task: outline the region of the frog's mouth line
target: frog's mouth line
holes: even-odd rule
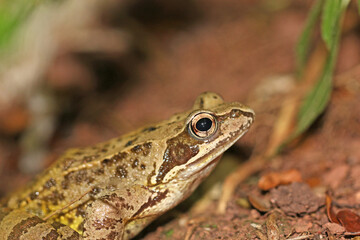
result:
[[[216,163],[222,158],[223,154],[220,154],[220,155],[216,157],[208,163],[203,167],[191,175],[191,176],[200,172],[212,165],[214,164],[218,164]]]
[[[216,148],[208,154],[215,154],[216,156],[216,151],[221,151],[223,152],[213,159],[196,171],[188,175],[187,174],[187,178],[191,177],[198,174],[208,168],[212,165],[216,165],[217,163],[221,158],[224,152],[229,148],[245,134],[248,131],[244,131],[241,135],[234,137],[234,139],[233,140],[229,140],[230,143],[227,145],[230,147],[228,147],[224,150],[218,149]],[[192,166],[190,165],[195,165],[199,162],[202,162],[206,156],[204,156],[200,158],[195,162],[191,163],[188,167]]]
[[[219,161],[223,154],[222,154],[217,157],[216,157],[208,163],[196,171],[189,174],[188,174],[184,177],[179,178],[179,181],[188,181],[188,179],[194,176],[199,174],[199,173],[204,171],[204,170],[212,165],[216,165],[218,161]],[[199,160],[200,160],[204,158],[200,158]],[[182,171],[184,171],[183,169]]]
[[[242,134],[238,135],[237,136],[237,132],[231,137],[229,138],[233,138],[225,141],[230,143],[225,145],[227,145],[227,146],[223,148],[219,147],[214,148],[209,154],[212,155],[212,154],[216,155],[216,151],[221,152],[223,152],[218,155],[221,156],[226,151],[237,141],[248,131],[246,129]],[[188,166],[195,165],[199,162],[202,162],[205,156],[204,156],[193,162]],[[216,157],[203,167],[204,168],[206,168],[208,164],[209,165],[216,159],[219,157]],[[220,141],[217,146],[221,144]],[[239,129],[239,131],[243,130],[244,129]]]

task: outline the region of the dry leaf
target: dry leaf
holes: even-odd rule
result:
[[[3,133],[11,135],[17,134],[22,131],[26,128],[30,117],[29,113],[25,107],[20,105],[13,105],[9,107],[1,110],[0,113],[0,131]]]
[[[341,210],[336,214],[337,218],[341,224],[345,227],[346,231],[360,233],[360,216],[353,212],[349,210],[345,209],[346,210]]]
[[[326,195],[326,210],[328,218],[330,222],[340,224],[339,220],[337,219],[336,215],[333,210],[332,205],[332,201],[331,197],[327,194]]]
[[[267,212],[271,209],[271,205],[269,201],[265,199],[261,199],[253,195],[249,195],[248,198],[248,199],[252,206],[258,210],[258,211],[263,212]]]
[[[326,195],[326,209],[328,218],[330,222],[336,223],[343,226],[347,232],[347,235],[360,235],[360,216],[353,212],[349,210],[345,209],[346,210],[340,210],[336,215],[332,207],[332,201],[331,197],[327,194]]]
[[[285,185],[289,184],[293,182],[302,182],[302,178],[301,174],[298,170],[294,169],[291,169],[286,171],[278,173],[277,172],[273,172],[261,177],[258,183],[258,187],[263,190],[269,190],[277,186],[281,185]]]

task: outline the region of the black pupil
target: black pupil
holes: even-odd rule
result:
[[[212,121],[208,118],[203,118],[199,120],[198,120],[196,124],[196,129],[199,131],[208,131],[212,126]]]

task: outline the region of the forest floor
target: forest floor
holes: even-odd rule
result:
[[[76,116],[69,120],[61,121],[49,145],[49,150],[41,166],[47,166],[69,147],[83,147],[111,138],[146,124],[162,120],[176,113],[190,108],[197,95],[205,91],[214,91],[223,96],[226,101],[239,101],[253,108],[256,113],[256,121],[247,134],[225,153],[217,168],[190,198],[148,226],[136,239],[153,240],[180,239],[349,239],[355,236],[339,224],[329,222],[329,206],[325,205],[327,193],[333,202],[332,210],[337,211],[348,209],[360,215],[360,65],[360,41],[358,27],[342,36],[331,101],[325,112],[302,138],[274,157],[266,160],[255,172],[248,161],[265,152],[271,141],[274,127],[288,97],[296,93],[294,49],[304,25],[311,1],[279,1],[278,5],[270,1],[253,1],[241,0],[211,1],[196,0],[187,1],[187,5],[160,1],[164,14],[155,19],[143,12],[139,6],[133,8],[131,14],[143,26],[134,33],[133,45],[140,46],[141,53],[123,57],[114,56],[110,57],[116,67],[125,69],[126,79],[103,92],[89,91],[82,98],[69,94],[72,102],[81,99]],[[0,194],[4,195],[31,179],[33,174],[26,174],[18,169],[19,149],[18,135],[11,135],[1,128],[2,133],[0,141]],[[238,183],[223,209],[219,206],[222,202],[222,195],[228,185],[223,183],[232,172],[246,173],[249,167],[249,177]],[[85,74],[79,68],[69,67],[68,57],[58,59],[70,76],[72,71],[83,79]],[[53,86],[58,87],[59,72],[58,68],[52,66],[47,76]],[[268,185],[282,177],[291,179],[284,184],[280,183],[265,190],[259,185],[259,181]],[[103,60],[103,56],[98,56],[88,65],[92,66]],[[123,76],[121,72],[109,77]],[[100,74],[108,68],[98,70]]]

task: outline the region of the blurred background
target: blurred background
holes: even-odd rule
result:
[[[303,30],[313,1],[309,0],[221,0],[192,0],[174,1],[160,0],[134,1],[96,0],[10,0],[0,2],[0,197],[26,182],[56,159],[62,152],[71,147],[84,147],[120,135],[143,125],[165,119],[173,114],[190,108],[197,95],[205,91],[214,91],[223,96],[226,101],[240,101],[254,108],[259,118],[259,126],[242,140],[241,145],[253,150],[256,140],[260,139],[257,149],[261,151],[261,138],[267,140],[275,118],[273,112],[280,106],[285,94],[297,92],[295,73],[296,68],[295,47]],[[355,67],[360,61],[360,49],[357,8],[351,4],[344,23],[348,27],[343,36],[335,72],[345,72]],[[319,40],[319,32],[312,37]]]

